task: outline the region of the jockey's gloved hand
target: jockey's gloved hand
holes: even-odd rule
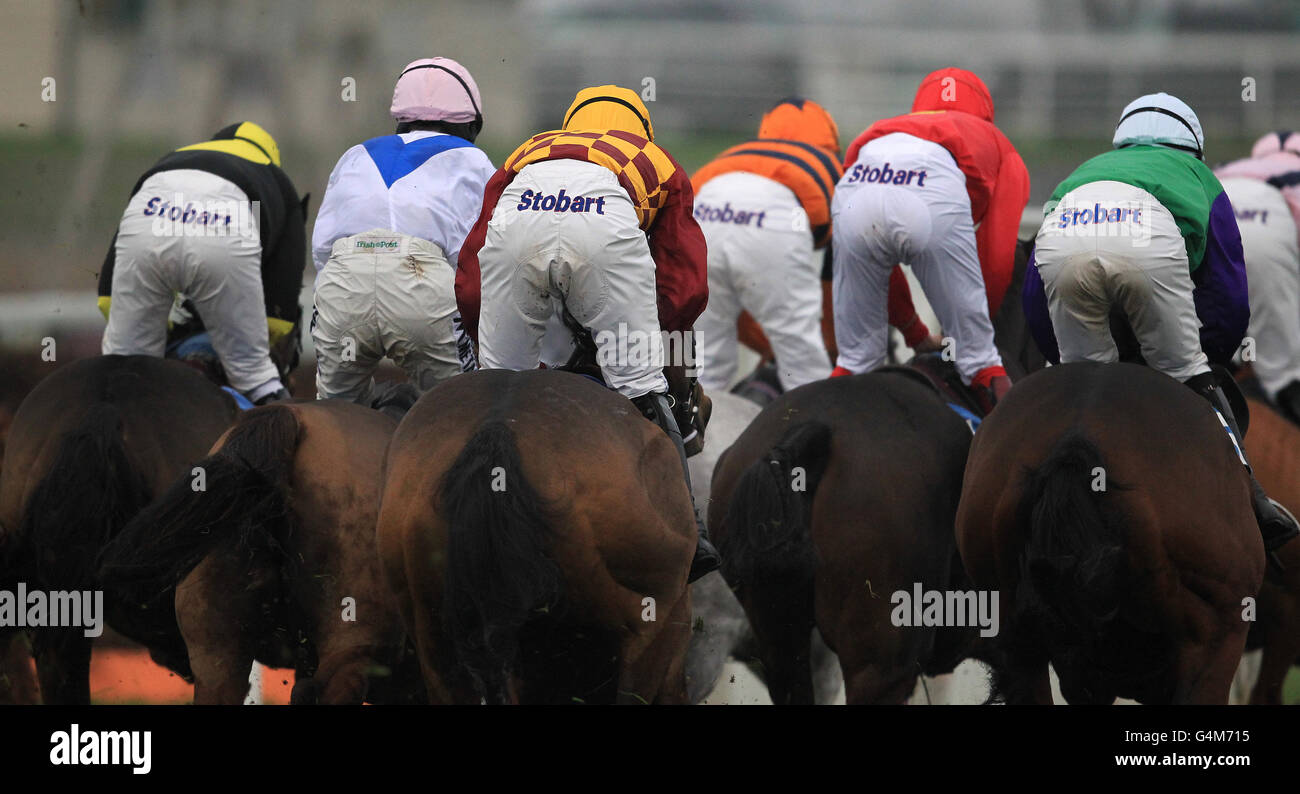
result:
[[[976,374],[972,380],[970,386],[983,415],[987,416],[1011,389],[1012,383],[1004,368],[1000,366],[987,367]]]
[[[928,334],[911,347],[917,355],[921,354],[935,352],[941,352],[944,347],[943,338],[935,334]]]

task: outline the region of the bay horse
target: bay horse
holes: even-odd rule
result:
[[[0,586],[24,581],[30,591],[86,591],[103,589],[96,574],[95,557],[136,513],[203,454],[234,419],[238,409],[231,396],[182,363],[150,357],[113,355],[84,359],[61,367],[40,382],[22,402],[9,430],[0,477],[0,544],[6,564],[0,566]],[[80,626],[30,630],[43,702],[89,704],[89,668],[93,641]],[[105,623],[149,649],[154,660],[184,677],[191,675],[187,654],[176,625],[170,598],[143,604],[120,598],[110,588],[104,590]]]
[[[720,574],[714,573],[705,576],[691,585],[692,613],[692,633],[687,656],[686,673],[690,703],[700,703],[716,688],[724,666],[731,657],[752,665],[754,672],[761,677],[763,672],[757,660],[753,634],[743,608]],[[712,408],[707,441],[701,453],[689,459],[691,483],[696,503],[706,514],[716,462],[761,411],[759,404],[732,392],[711,393]],[[817,703],[828,703],[833,700],[842,684],[837,662],[818,636],[814,634],[812,658],[815,694]]]
[[[1258,598],[1258,617],[1249,630],[1247,649],[1262,648],[1260,669],[1249,698],[1251,704],[1281,705],[1283,701],[1283,683],[1291,667],[1300,663],[1300,542],[1291,541],[1275,551],[1285,570],[1268,567]],[[1252,431],[1249,437],[1249,458],[1257,478],[1269,494],[1293,512],[1300,509],[1300,430],[1268,404],[1256,399],[1248,399]]]
[[[403,420],[390,443],[378,527],[380,562],[417,649],[429,699],[436,703],[683,703],[687,700],[684,667],[692,610],[686,580],[697,539],[691,503],[673,444],[625,398],[586,377],[556,370],[481,370],[450,379],[424,394]]]
[[[982,425],[971,446],[957,519],[957,539],[966,570],[976,587],[998,592],[1003,619],[987,659],[993,668],[993,697],[1011,703],[1052,703],[1047,664],[1054,666],[1067,702],[1103,704],[1122,696],[1146,703],[1225,703],[1247,636],[1244,605],[1259,592],[1265,565],[1262,542],[1252,514],[1245,470],[1207,402],[1176,381],[1141,365],[1087,363],[1051,367],[1024,379]]]
[[[918,583],[927,591],[954,590],[964,581],[956,553],[953,524],[971,432],[928,383],[909,370],[886,368],[869,373],[814,382],[792,390],[769,404],[719,460],[713,479],[708,524],[723,557],[722,573],[739,598],[752,625],[771,698],[775,704],[812,704],[814,693],[810,659],[813,628],[840,659],[848,704],[906,702],[920,674],[934,675],[952,671],[975,636],[975,629],[893,625],[894,593],[911,593]]]
[[[272,404],[245,412],[193,469],[204,473],[203,489],[196,489],[189,471],[132,520],[102,554],[101,579],[143,601],[174,588],[176,617],[188,651],[195,684],[194,704],[241,704],[249,687],[248,672],[254,660],[272,667],[296,669],[290,703],[353,704],[420,700],[421,683],[414,657],[406,652],[405,637],[396,606],[382,581],[374,540],[384,456],[397,420],[378,411],[342,400]]]

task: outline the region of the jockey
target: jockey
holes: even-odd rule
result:
[[[1254,145],[1250,157],[1226,164],[1215,170],[1234,208],[1244,247],[1251,312],[1247,334],[1256,344],[1254,371],[1267,395],[1290,420],[1300,423],[1300,232],[1300,134],[1283,131],[1266,134]]]
[[[701,224],[708,244],[709,304],[695,325],[701,340],[701,381],[706,390],[724,389],[735,374],[737,363],[737,318],[747,310],[770,340],[784,391],[828,376],[831,368],[822,333],[821,254],[831,240],[830,198],[835,184],[842,175],[838,129],[829,113],[812,101],[793,98],[782,100],[761,119],[757,139],[730,147],[694,175],[695,217]]]
[[[836,189],[832,207],[834,222],[834,320],[839,353],[835,374],[863,373],[883,364],[887,350],[887,320],[901,328],[908,344],[916,347],[930,335],[912,307],[899,262],[911,263],[943,326],[953,337],[957,372],[987,413],[1011,386],[994,343],[993,321],[1014,270],[1018,226],[1030,192],[1027,168],[1011,143],[995,125],[992,97],[979,77],[963,69],[947,68],[932,72],[922,81],[909,114],[877,122],[861,134],[847,150],[844,175]]]
[[[460,371],[473,368],[471,347],[460,326],[454,291],[455,262],[465,237],[478,215],[484,189],[494,170],[488,157],[472,144],[483,125],[480,92],[468,71],[453,59],[438,57],[414,61],[403,70],[396,83],[390,113],[397,122],[395,134],[371,139],[346,151],[333,169],[313,232],[312,251],[317,274],[312,332],[317,358],[317,392],[320,399],[339,398],[370,405],[377,395],[373,373],[384,355],[394,359],[421,393]]]
[[[1113,138],[1114,149],[1086,161],[1055,189],[1036,242],[1024,289],[1025,317],[1044,355],[1052,362],[1116,361],[1119,355],[1108,324],[1112,308],[1125,314],[1150,366],[1182,382],[1209,401],[1224,421],[1244,464],[1239,426],[1209,362],[1228,363],[1242,341],[1250,314],[1241,242],[1230,199],[1203,160],[1204,136],[1195,112],[1178,98],[1162,93],[1139,97],[1124,109]],[[1267,497],[1251,473],[1252,504],[1268,551],[1297,535],[1296,522]]]
[[[593,334],[604,380],[665,431],[676,447],[690,492],[685,445],[698,435],[689,393],[677,394],[675,411],[661,359],[646,351],[662,351],[661,332],[677,333],[689,342],[692,326],[707,301],[705,237],[693,216],[693,193],[687,174],[671,156],[656,144],[648,110],[634,91],[609,84],[581,90],[564,116],[562,129],[540,133],[519,146],[488,184],[480,215],[461,251],[455,291],[467,331],[478,341],[481,367],[522,370],[536,367],[548,320],[563,312]],[[699,540],[690,573],[690,582],[717,568],[720,562],[695,511]],[[691,428],[684,442],[682,426]]]
[[[280,152],[274,139],[257,124],[243,121],[219,130],[211,140],[180,148],[159,160],[136,183],[99,277],[99,307],[108,320],[102,343],[103,354],[164,356],[167,339],[167,320],[176,293],[183,293],[196,307],[231,386],[257,405],[290,397],[280,378],[293,367],[299,347],[301,309],[298,303],[305,253],[304,210],[293,184],[281,168]],[[271,349],[292,348],[292,361],[281,371],[272,360]]]

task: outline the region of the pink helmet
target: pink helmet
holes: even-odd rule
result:
[[[1285,151],[1300,155],[1300,133],[1282,130],[1268,133],[1255,142],[1251,152],[1251,158],[1258,158]]]
[[[419,59],[407,65],[396,82],[390,113],[398,122],[421,121],[443,121],[456,124],[467,123],[482,119],[480,94],[477,85],[467,69],[456,61],[445,57]]]

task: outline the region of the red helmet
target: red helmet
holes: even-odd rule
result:
[[[911,111],[958,111],[971,114],[990,122],[994,121],[994,107],[991,95],[985,83],[973,72],[955,67],[947,67],[930,73],[922,81],[917,91]]]

